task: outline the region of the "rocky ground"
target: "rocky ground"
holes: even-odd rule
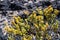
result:
[[[4,24],[6,20],[9,24],[10,26],[10,22],[13,16],[16,15],[14,16],[22,15],[23,14],[23,10],[29,10],[27,11],[32,12],[33,9],[34,11],[37,7],[43,9],[49,6],[50,5],[54,6],[52,7],[57,9],[60,10],[60,1],[59,0],[55,1],[57,0],[53,1],[54,0],[48,1],[35,1],[37,2],[29,1],[18,1],[20,2],[17,1],[13,2],[15,1],[10,1],[4,0],[6,1],[0,1],[0,40],[7,40],[7,36],[6,33],[4,33],[3,29],[5,25],[6,24]],[[55,33],[52,31],[47,32],[52,35],[52,40],[60,40],[60,27],[59,25],[58,31],[58,33]],[[60,13],[57,17],[58,21],[59,19],[59,23],[60,25]],[[19,38],[15,37],[18,38],[16,40]],[[34,38],[34,40],[35,40],[35,39]]]

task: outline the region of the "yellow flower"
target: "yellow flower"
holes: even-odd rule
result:
[[[14,22],[12,20],[12,23],[18,30],[20,26]]]
[[[32,36],[30,36],[29,35],[28,40],[32,40]]]
[[[38,27],[38,25],[34,23],[34,25],[37,29]]]
[[[50,4],[50,6],[44,9],[45,14],[51,13],[53,10],[53,8]]]
[[[34,17],[35,19],[36,15],[36,11],[33,11],[32,14],[31,18],[32,17]]]
[[[4,29],[8,32],[12,32],[12,31],[7,25]]]
[[[27,40],[29,39],[26,39],[24,36],[23,40]]]
[[[59,11],[60,10],[54,9],[54,14],[58,15]]]
[[[35,9],[39,12],[37,13],[41,15],[43,14],[43,10],[41,9]]]
[[[39,22],[44,23],[44,21],[42,20]]]
[[[17,17],[20,22],[21,18],[21,17],[19,16]]]
[[[25,28],[23,27],[21,27],[21,32],[24,34],[27,32]]]
[[[47,29],[45,27],[41,27],[41,31],[45,31]]]
[[[20,23],[19,22],[18,18],[14,16],[14,18],[16,22],[16,23]]]
[[[46,27],[50,26],[49,25],[47,21],[46,23]]]
[[[17,34],[20,35],[18,34],[22,35],[20,30],[14,30],[13,32],[16,36]]]
[[[37,18],[36,16],[37,20],[43,20],[43,16],[37,16]]]

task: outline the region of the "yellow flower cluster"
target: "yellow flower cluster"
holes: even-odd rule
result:
[[[60,10],[54,9],[53,8],[50,4],[50,6],[44,9],[45,10],[39,9],[37,7],[36,11],[33,11],[30,16],[29,13],[28,11],[24,11],[25,14],[28,15],[29,15],[26,19],[21,18],[20,16],[16,17],[14,16],[13,18],[15,19],[11,21],[12,25],[12,27],[7,27],[6,25],[5,29],[7,32],[12,34],[17,35],[17,34],[24,37],[23,38],[22,40],[32,40],[33,35],[32,37],[31,34],[34,35],[33,33],[34,33],[33,29],[34,30],[36,31],[35,35],[36,35],[37,40],[40,40],[41,36],[42,38],[45,37],[40,35],[42,35],[40,32],[43,32],[43,34],[44,35],[47,35],[46,34],[44,34],[44,32],[46,33],[49,26],[51,25],[53,29],[59,28],[58,27],[58,23],[57,23],[56,22],[58,21],[56,21],[54,22],[56,16],[58,15],[59,11]],[[28,35],[29,33],[30,31],[31,32],[30,35]],[[50,38],[52,37],[47,34],[49,36]],[[32,22],[33,25],[31,25]],[[47,39],[49,38],[47,37],[46,37]],[[55,25],[55,23],[57,24]],[[38,14],[38,15],[37,16],[37,14]],[[46,17],[46,18],[45,19],[45,17]],[[30,23],[30,24],[29,25],[29,23]],[[32,27],[34,28],[31,28]],[[27,37],[27,38],[26,39],[26,37]],[[42,39],[41,38],[41,40],[42,40]],[[28,32],[28,31],[29,31],[29,32]]]

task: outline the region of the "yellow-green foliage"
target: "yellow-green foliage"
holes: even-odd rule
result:
[[[48,35],[47,31],[48,27],[52,26],[51,27],[52,29],[55,33],[58,27],[58,23],[56,19],[55,19],[59,12],[60,11],[56,9],[52,9],[54,8],[50,5],[50,6],[44,9],[45,10],[39,9],[37,7],[36,11],[32,10],[34,11],[30,14],[32,15],[29,15],[28,11],[26,12],[24,11],[25,14],[30,16],[28,16],[28,18],[24,19],[23,20],[20,16],[16,17],[14,16],[13,18],[15,19],[11,21],[12,27],[10,27],[6,26],[5,29],[8,33],[12,34],[17,35],[17,34],[23,37],[23,39],[21,40],[32,40],[32,38],[34,36],[34,34],[33,34],[35,29],[35,34],[37,40],[43,40],[45,34],[47,36],[45,37],[49,40],[51,40],[51,36],[49,35]],[[30,23],[34,24],[32,25],[28,23]],[[30,35],[27,34],[29,34],[30,31],[31,32]],[[33,35],[32,37],[31,34],[32,35]],[[40,15],[37,15],[38,14]],[[32,27],[32,28],[31,29],[31,27]],[[28,32],[28,31],[29,31],[29,32]]]

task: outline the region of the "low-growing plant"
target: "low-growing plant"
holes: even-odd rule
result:
[[[36,40],[44,40],[44,38],[48,40],[52,40],[52,37],[51,37],[52,36],[47,33],[48,29],[50,27],[50,29],[52,29],[54,32],[57,32],[57,29],[58,29],[58,20],[56,19],[56,16],[58,15],[59,12],[59,10],[56,9],[53,9],[53,7],[51,5],[48,7],[42,10],[42,9],[39,9],[37,8],[36,10],[33,10],[33,12],[28,17],[24,19],[19,16],[16,17],[16,16],[13,17],[15,19],[11,21],[11,24],[12,26],[10,27],[9,26],[6,26],[4,29],[7,31],[8,34],[14,34],[12,36],[15,35],[15,36],[18,35],[22,37],[22,40],[32,40],[34,35],[36,37]],[[11,39],[11,36],[9,37],[8,40],[13,40],[14,37]],[[25,12],[26,15],[30,13]],[[14,40],[15,40],[15,39]]]

